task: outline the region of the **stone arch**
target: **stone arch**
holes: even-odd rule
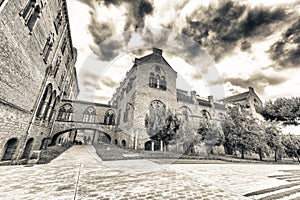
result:
[[[72,137],[70,134],[68,136],[71,142],[75,142],[75,141],[77,137],[81,133],[78,131],[87,130],[91,130],[96,131],[96,132],[92,139],[91,138],[92,142],[100,143],[98,142],[106,143],[110,144],[112,141],[112,136],[108,133],[96,128],[93,128],[83,127],[81,128],[72,128],[61,131],[56,133],[52,135],[51,140],[50,146],[56,145],[56,142],[59,137],[64,134],[68,132],[71,132],[75,130],[75,133]],[[97,134],[99,135],[96,135]]]
[[[24,151],[23,150],[23,154],[21,158],[27,158],[28,159],[30,155],[31,150],[33,145],[34,140],[35,139],[31,138],[27,140]]]
[[[17,138],[12,138],[10,139],[6,142],[6,143],[4,147],[4,152],[2,157],[2,161],[9,160],[11,160],[12,159],[14,154],[15,154],[17,148],[18,140]]]
[[[44,118],[45,113],[47,106],[48,103],[51,95],[52,93],[52,89],[53,87],[51,83],[49,83],[46,88],[43,94],[40,102],[39,105],[38,109],[36,113],[36,117],[40,119]]]
[[[88,106],[85,110],[83,114],[83,122],[94,123],[96,122],[96,109],[92,106]]]

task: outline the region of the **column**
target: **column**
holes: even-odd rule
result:
[[[163,151],[163,140],[160,140],[160,151]]]
[[[154,151],[154,141],[151,141],[151,151]]]

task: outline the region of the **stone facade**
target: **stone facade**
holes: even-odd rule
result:
[[[44,147],[52,129],[54,119],[56,118],[58,105],[62,98],[75,99],[79,91],[77,84],[76,72],[74,66],[77,54],[72,44],[67,9],[66,0],[55,0],[51,1],[41,0],[31,0],[9,1],[3,0],[0,5],[0,68],[1,72],[0,83],[0,121],[0,160],[19,160],[23,158],[27,159],[33,150],[38,150]]]
[[[124,80],[117,89],[109,103],[117,108],[116,110],[117,118],[116,123],[119,128],[128,134],[133,138],[134,143],[132,146],[137,149],[145,149],[145,144],[151,140],[152,133],[147,130],[145,123],[148,119],[150,125],[155,126],[156,132],[161,128],[159,123],[163,124],[168,114],[169,113],[178,115],[181,120],[186,115],[188,115],[188,119],[196,131],[198,126],[199,128],[200,122],[204,118],[208,117],[210,121],[218,123],[225,113],[225,106],[220,102],[213,101],[213,97],[201,98],[194,92],[188,92],[177,89],[176,84],[177,73],[173,69],[163,57],[162,54],[162,50],[154,48],[153,53],[144,57],[134,60],[136,61]],[[152,109],[161,109],[161,116],[157,115],[155,120],[154,118],[152,123],[151,118],[158,113],[151,114],[151,106],[156,107]],[[190,134],[197,134],[196,133],[188,133]]]
[[[254,88],[250,87],[249,86],[249,90],[245,92],[231,96],[227,97],[226,98],[222,100],[227,106],[228,107],[236,106],[240,106],[241,109],[244,109],[249,110],[249,111],[254,117],[258,119],[263,120],[263,118],[259,113],[261,110],[263,106],[263,104],[262,102],[256,93],[255,94]]]

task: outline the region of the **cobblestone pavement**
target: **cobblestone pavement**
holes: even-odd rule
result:
[[[49,164],[43,165],[35,165],[31,167],[17,166],[4,166],[0,167],[0,199],[263,199],[269,197],[280,198],[283,196],[277,194],[287,194],[284,198],[297,199],[300,195],[299,188],[297,183],[300,172],[300,167],[296,165],[271,165],[249,164],[158,164],[149,160],[137,160],[115,161],[103,162],[96,154],[93,146],[74,146]],[[289,189],[291,182],[295,185]],[[256,191],[260,191],[257,193],[252,193]]]

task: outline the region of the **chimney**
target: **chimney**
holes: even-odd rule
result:
[[[211,94],[209,97],[208,95],[208,99],[211,104],[213,104],[213,96]]]
[[[254,92],[254,88],[253,87],[249,87],[249,92],[255,93]]]
[[[153,48],[153,54],[159,55],[162,56],[162,50],[157,48]]]

